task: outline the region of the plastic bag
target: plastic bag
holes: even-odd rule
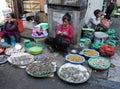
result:
[[[104,43],[97,41],[99,42],[96,42],[92,44],[91,43],[91,48],[94,49],[99,50],[97,49],[101,49],[100,48],[103,44]]]
[[[23,21],[19,19],[17,19],[18,24],[19,32],[22,32],[24,29],[23,25]]]
[[[111,35],[109,34],[115,34],[116,36],[116,30],[112,28],[110,28],[107,32],[107,34]]]
[[[106,28],[109,28],[110,26],[110,22],[108,20],[104,19],[100,22],[102,22],[102,26]]]
[[[114,55],[115,53],[115,48],[109,45],[106,44],[102,46],[99,51],[100,51],[101,56],[109,57]]]

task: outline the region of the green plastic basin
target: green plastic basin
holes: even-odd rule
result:
[[[29,49],[30,53],[34,55],[41,54],[43,50],[43,48],[41,47],[35,46],[33,47],[32,47]]]
[[[89,66],[90,66],[95,69],[100,70],[105,70],[109,68],[110,66],[110,61],[107,59],[103,57],[91,57],[88,61]],[[103,60],[103,64],[102,62]],[[94,62],[93,63],[93,61],[94,61]]]

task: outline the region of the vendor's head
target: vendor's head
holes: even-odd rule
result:
[[[63,17],[62,19],[63,23],[64,28],[65,27],[70,24],[71,18],[70,14],[68,13],[66,13]]]
[[[8,13],[7,15],[7,19],[14,19],[15,18],[14,13]]]
[[[98,19],[101,15],[101,10],[98,9],[94,11],[94,14]]]

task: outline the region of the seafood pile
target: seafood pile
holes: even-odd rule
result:
[[[68,54],[66,57],[66,61],[70,62],[71,63],[83,63],[85,60],[86,59],[82,56],[75,54]]]
[[[91,72],[87,70],[88,69],[81,65],[76,65],[68,63],[64,64],[63,67],[62,65],[58,71],[58,76],[63,80],[67,82],[74,83],[82,83],[86,81],[90,78]]]
[[[102,67],[103,66],[107,66],[107,62],[104,60],[91,60],[91,63],[96,66]]]
[[[25,52],[25,48],[23,46],[21,49],[17,49],[14,47],[9,47],[11,48],[7,48],[5,51],[5,54],[10,55],[15,54],[13,53]]]
[[[9,62],[14,65],[23,66],[33,62],[34,60],[34,56],[27,53],[16,53],[12,55],[11,55],[8,59]]]
[[[38,55],[37,55],[33,58],[37,61],[42,61],[46,60],[47,56],[44,54],[40,54]]]
[[[56,70],[56,69],[55,65],[51,62],[40,61],[36,61],[31,64],[26,68],[26,72],[30,75],[36,77],[46,77],[53,74]]]
[[[84,55],[88,57],[94,57],[99,56],[99,54],[96,50],[90,49],[84,49],[83,52]]]
[[[96,69],[108,69],[110,66],[110,61],[106,59],[103,57],[94,57],[96,58],[91,58],[88,60],[88,64],[92,67]]]

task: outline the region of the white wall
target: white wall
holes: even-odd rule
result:
[[[87,11],[85,17],[85,21],[90,20],[88,19],[94,15],[94,13],[93,15],[94,10],[98,9],[102,10],[103,2],[105,0],[88,0],[88,6]]]
[[[2,11],[5,7],[6,9],[6,4],[5,0],[0,0],[0,21],[3,21],[4,19],[4,17]]]

